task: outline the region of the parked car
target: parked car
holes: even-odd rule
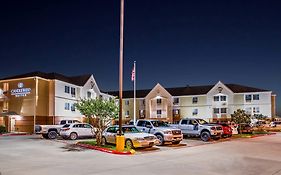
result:
[[[238,129],[239,134],[252,134],[253,132],[253,127],[249,126],[251,125],[246,123],[241,123],[240,125],[240,129]]]
[[[276,126],[281,125],[281,121],[273,121],[268,125],[271,127],[278,127]]]
[[[183,137],[181,130],[170,126],[166,122],[158,120],[149,120],[141,119],[136,122],[136,126],[138,130],[144,132],[152,134],[154,134],[160,141],[159,145],[163,145],[166,143],[178,144],[182,141]]]
[[[180,120],[179,124],[175,125],[170,125],[180,129],[184,135],[191,136],[196,136],[201,138],[201,140],[205,141],[209,141],[211,138],[216,140],[220,139],[221,135],[223,134],[223,130],[221,125],[215,124],[211,124],[202,119],[196,118],[185,118]]]
[[[157,138],[157,137],[152,134],[140,132],[136,127],[131,125],[126,125],[128,126],[122,126],[122,131],[124,135],[125,139],[125,146],[128,148],[150,147],[151,147],[159,143],[160,142]],[[116,136],[119,130],[119,126],[115,125],[117,126],[111,126],[104,130],[103,134],[102,135],[102,143],[105,144],[107,143],[116,144]]]
[[[63,126],[60,130],[60,134],[64,139],[68,139],[75,140],[78,138],[91,138],[95,137],[95,128],[91,125],[87,123],[74,123],[70,124],[67,124]]]
[[[59,136],[60,130],[65,124],[77,123],[81,123],[80,121],[76,120],[61,120],[59,124],[57,125],[36,125],[35,128],[36,134],[42,134],[43,137],[47,139],[53,139],[57,138],[58,134]]]
[[[230,127],[231,126],[226,123],[217,123],[222,126],[223,132],[222,136],[223,138],[227,138],[232,136],[232,128]]]

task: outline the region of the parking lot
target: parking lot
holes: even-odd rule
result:
[[[24,136],[0,137],[0,172],[4,175],[15,175],[19,174],[23,175],[38,174],[44,175],[55,174],[86,174],[133,174],[181,174],[184,172],[188,174],[217,174],[262,174],[267,175],[272,174],[277,175],[281,175],[281,160],[280,156],[281,146],[281,134],[267,136],[251,139],[236,139],[211,142],[203,142],[198,139],[188,139],[184,140],[183,144],[178,146],[166,146],[156,147],[155,150],[137,150],[137,155],[129,156],[115,155],[101,152],[94,150],[89,150],[73,146],[76,141],[54,140],[49,140],[43,139],[39,136]]]

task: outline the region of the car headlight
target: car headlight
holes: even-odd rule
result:
[[[172,134],[172,131],[166,130],[168,131],[164,131],[164,134]]]

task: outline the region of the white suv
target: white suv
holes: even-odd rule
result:
[[[85,123],[74,123],[72,124],[67,124],[62,127],[60,131],[60,135],[65,139],[70,138],[68,139],[74,140],[78,139],[76,138],[87,137],[94,137],[95,135],[95,129],[92,125]]]

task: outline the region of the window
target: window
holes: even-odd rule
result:
[[[188,120],[182,120],[181,124],[185,124],[185,126],[188,122]]]
[[[65,93],[70,93],[70,87],[69,86],[65,86]]]
[[[65,103],[65,110],[70,110],[70,104],[69,103]]]
[[[198,103],[198,97],[193,97],[192,100],[193,105],[194,104]]]
[[[215,108],[213,109],[214,113],[215,114],[219,114],[219,108]]]
[[[73,111],[74,113],[75,109],[75,105],[73,103],[71,106],[71,111]]]
[[[219,96],[214,96],[214,101],[219,101]]]
[[[161,99],[157,99],[157,104],[161,104]]]
[[[252,98],[252,95],[245,95],[245,98],[246,102],[251,102]]]
[[[253,107],[253,113],[260,113],[260,111],[259,107]]]
[[[128,116],[129,115],[129,111],[126,111],[125,115]]]
[[[126,100],[125,103],[125,105],[129,105],[129,100]]]
[[[245,109],[245,113],[250,114],[252,113],[252,108],[250,107],[246,108]]]
[[[227,112],[227,108],[221,108],[221,112],[222,114],[226,114]]]
[[[75,97],[76,95],[76,89],[72,87],[71,88],[71,93],[72,97]]]
[[[137,126],[145,127],[146,123],[146,121],[144,121],[140,120],[139,122],[138,120]]]
[[[142,104],[145,105],[145,100],[146,99],[142,100]]]
[[[174,109],[173,111],[174,115],[178,115],[179,113],[179,109]]]
[[[254,94],[253,96],[253,100],[259,100],[259,94]]]
[[[226,101],[226,96],[220,96],[220,101]]]
[[[87,98],[91,98],[91,92],[88,91],[87,94]]]
[[[66,120],[63,120],[59,123],[62,125],[66,124]]]
[[[173,100],[173,104],[179,104],[179,98],[174,98]]]
[[[198,109],[193,109],[192,115],[197,115],[198,113]]]
[[[161,115],[162,111],[161,110],[157,110],[157,115]]]

